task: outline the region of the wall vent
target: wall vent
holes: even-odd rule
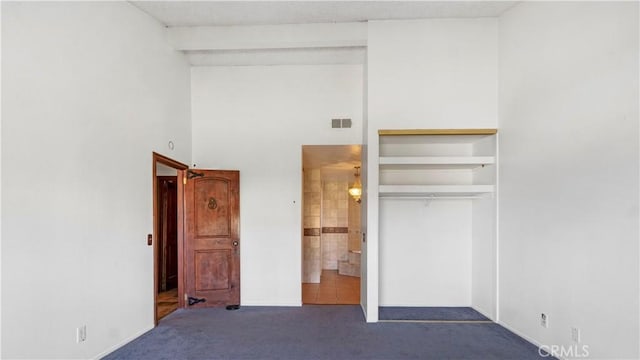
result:
[[[334,128],[351,128],[352,126],[352,120],[347,118],[348,119],[332,119],[331,122],[331,127]]]

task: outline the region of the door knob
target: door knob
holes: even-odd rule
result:
[[[236,247],[240,244],[239,243],[237,240],[232,242],[233,246],[237,246]]]

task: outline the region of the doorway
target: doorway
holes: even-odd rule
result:
[[[179,220],[179,202],[183,197],[179,195],[182,188],[181,183],[177,180],[182,178],[184,170],[189,166],[154,152],[152,156],[153,211],[154,229],[152,238],[154,262],[154,321],[157,326],[158,321],[181,306],[180,296],[183,285],[179,246],[182,238],[181,227]]]
[[[153,244],[154,282],[154,322],[157,327],[159,319],[178,308],[224,306],[235,309],[239,308],[240,296],[239,179],[239,170],[215,170],[189,169],[187,165],[153,152],[152,171],[153,195],[153,235],[149,237],[149,245]],[[172,204],[176,205],[173,211]]]
[[[158,246],[157,256],[156,261],[158,265],[158,285],[157,315],[159,320],[177,309],[178,305],[178,278],[177,274],[178,270],[177,262],[178,258],[177,243],[178,230],[177,227],[177,171],[162,164],[158,164],[157,167],[158,174],[156,178],[158,186],[156,195],[158,206],[158,231],[156,239]]]
[[[303,166],[302,247],[303,251],[302,262],[302,304],[360,304],[360,284],[361,270],[360,259],[361,249],[360,202],[357,193],[361,191],[362,185],[359,179],[359,168],[361,164],[361,145],[307,145],[302,147]]]

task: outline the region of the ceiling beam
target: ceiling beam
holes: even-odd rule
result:
[[[312,48],[278,49],[238,50],[210,51],[186,51],[185,53],[191,65],[196,66],[218,66],[283,65],[354,64],[364,64],[365,60],[365,47],[353,48],[342,47],[338,48],[333,48]]]
[[[167,29],[169,42],[176,50],[185,51],[247,50],[318,48],[364,47],[367,43],[367,24],[363,22],[348,23],[297,24],[275,25],[227,26],[173,27]]]

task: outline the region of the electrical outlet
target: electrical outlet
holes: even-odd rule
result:
[[[571,330],[571,337],[574,342],[579,343],[580,343],[581,339],[581,333],[580,328],[574,327],[572,327]]]
[[[545,313],[541,313],[540,323],[542,327],[547,328],[548,328],[549,323],[549,319],[547,315]]]
[[[86,341],[86,325],[82,325],[82,326],[77,328],[76,331],[76,339],[77,343],[83,342]]]

